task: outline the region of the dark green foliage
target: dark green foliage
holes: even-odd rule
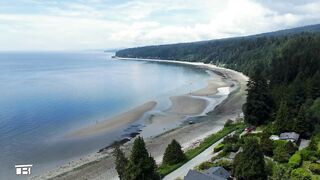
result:
[[[292,170],[291,174],[291,178],[289,179],[294,180],[311,180],[311,176],[309,172],[306,169],[302,168],[298,168],[293,170]]]
[[[239,179],[254,180],[258,180],[267,179],[267,175],[265,169],[265,163],[263,154],[259,145],[258,142],[257,138],[251,137],[249,137],[244,139],[243,151],[237,154],[234,160],[233,169],[233,173],[235,177]]]
[[[262,72],[262,68],[255,67],[255,71],[248,82],[247,86],[248,86],[247,92],[248,92],[247,96],[247,100],[243,107],[244,117],[246,123],[257,126],[258,125],[265,124],[269,119],[270,118],[273,107],[273,102],[269,92],[267,81],[262,75],[261,72]]]
[[[233,121],[229,119],[225,122],[224,127],[228,127],[232,125],[233,123]]]
[[[155,180],[160,179],[160,176],[156,173],[156,169],[157,167],[155,162],[153,158],[148,154],[144,141],[142,137],[138,137],[134,142],[130,157],[129,162],[126,168],[125,179],[128,180]]]
[[[115,167],[117,171],[120,180],[124,179],[126,167],[128,164],[128,160],[125,156],[123,152],[121,150],[119,146],[117,146],[119,145],[115,146],[115,148],[113,152],[113,154],[115,158],[115,163],[116,167]]]
[[[296,168],[300,167],[300,166],[302,162],[302,156],[298,153],[293,154],[290,158],[289,161],[288,165],[289,164],[292,168]]]
[[[203,162],[197,167],[199,170],[206,170],[214,166],[215,165],[211,162],[207,161]]]
[[[264,155],[269,156],[273,156],[273,141],[269,139],[269,136],[262,136],[260,141],[262,152],[263,150]]]
[[[290,178],[290,174],[291,170],[290,167],[285,166],[287,165],[281,164],[276,164],[273,168],[272,180],[289,180]]]
[[[265,158],[265,166],[266,172],[268,176],[272,176],[273,172],[273,171],[275,164],[272,160]]]
[[[232,161],[224,160],[220,160],[218,161],[213,163],[213,166],[221,166],[227,170],[228,170],[228,171],[232,169],[233,163]]]
[[[186,157],[182,150],[180,145],[176,140],[172,140],[172,141],[168,146],[165,151],[163,158],[163,163],[169,165],[177,164],[178,163],[182,162],[186,160]]]
[[[320,172],[320,164],[316,163],[312,163],[309,165],[309,169],[315,174],[318,174],[319,176]]]
[[[291,156],[297,149],[293,144],[292,142],[288,141],[289,142],[283,141],[275,141],[274,146],[275,144],[275,147],[273,153],[274,154],[273,159],[276,161],[283,163],[288,162],[288,161]]]
[[[237,152],[240,147],[240,145],[238,141],[239,141],[239,136],[235,135],[230,135],[226,137],[225,137],[222,143],[224,144],[223,150],[225,153],[232,152]]]
[[[298,133],[303,137],[305,138],[310,136],[310,133],[312,129],[312,122],[311,122],[309,117],[307,117],[307,109],[305,105],[302,105],[300,108],[298,115],[295,120],[293,130]]]
[[[292,130],[291,129],[291,127],[290,127],[292,123],[289,123],[293,121],[290,119],[289,110],[286,102],[282,102],[277,112],[276,113],[276,117],[274,127],[276,132],[279,133],[280,133]]]

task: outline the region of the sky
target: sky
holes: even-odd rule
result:
[[[320,23],[320,0],[0,0],[0,51],[13,50],[70,50],[103,49],[130,47],[159,44],[186,42],[223,38],[248,35]]]

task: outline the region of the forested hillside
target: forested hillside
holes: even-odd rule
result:
[[[249,74],[254,65],[260,62],[267,66],[270,66],[272,59],[282,49],[300,39],[309,39],[307,38],[316,39],[320,30],[320,25],[312,25],[314,26],[309,26],[286,30],[244,37],[214,40],[189,43],[185,43],[143,47],[133,48],[121,50],[116,53],[116,56],[122,57],[139,58],[164,59],[188,61],[201,61],[207,63],[211,63],[244,72],[244,73]]]

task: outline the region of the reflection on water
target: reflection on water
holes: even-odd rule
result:
[[[100,121],[150,100],[158,101],[157,109],[164,109],[168,107],[169,103],[168,97],[177,94],[182,94],[206,85],[208,74],[202,70],[181,65],[114,60],[110,58],[111,54],[99,53],[0,53],[0,160],[1,164],[0,171],[1,176],[7,179],[14,178],[14,164],[34,164],[33,172],[37,173],[44,169],[66,162],[75,157],[95,151],[120,137],[125,131],[109,132],[103,136],[78,140],[70,140],[64,139],[64,135],[72,130]]]

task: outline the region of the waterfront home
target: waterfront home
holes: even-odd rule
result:
[[[184,180],[226,180],[231,179],[231,174],[226,170],[222,167],[220,166],[216,166],[218,167],[213,167],[203,172],[201,172],[194,170],[189,170],[188,174],[184,177]]]
[[[281,133],[280,136],[280,140],[285,140],[293,142],[297,142],[299,140],[299,136],[301,136],[297,133],[293,132],[284,132],[286,133]]]

